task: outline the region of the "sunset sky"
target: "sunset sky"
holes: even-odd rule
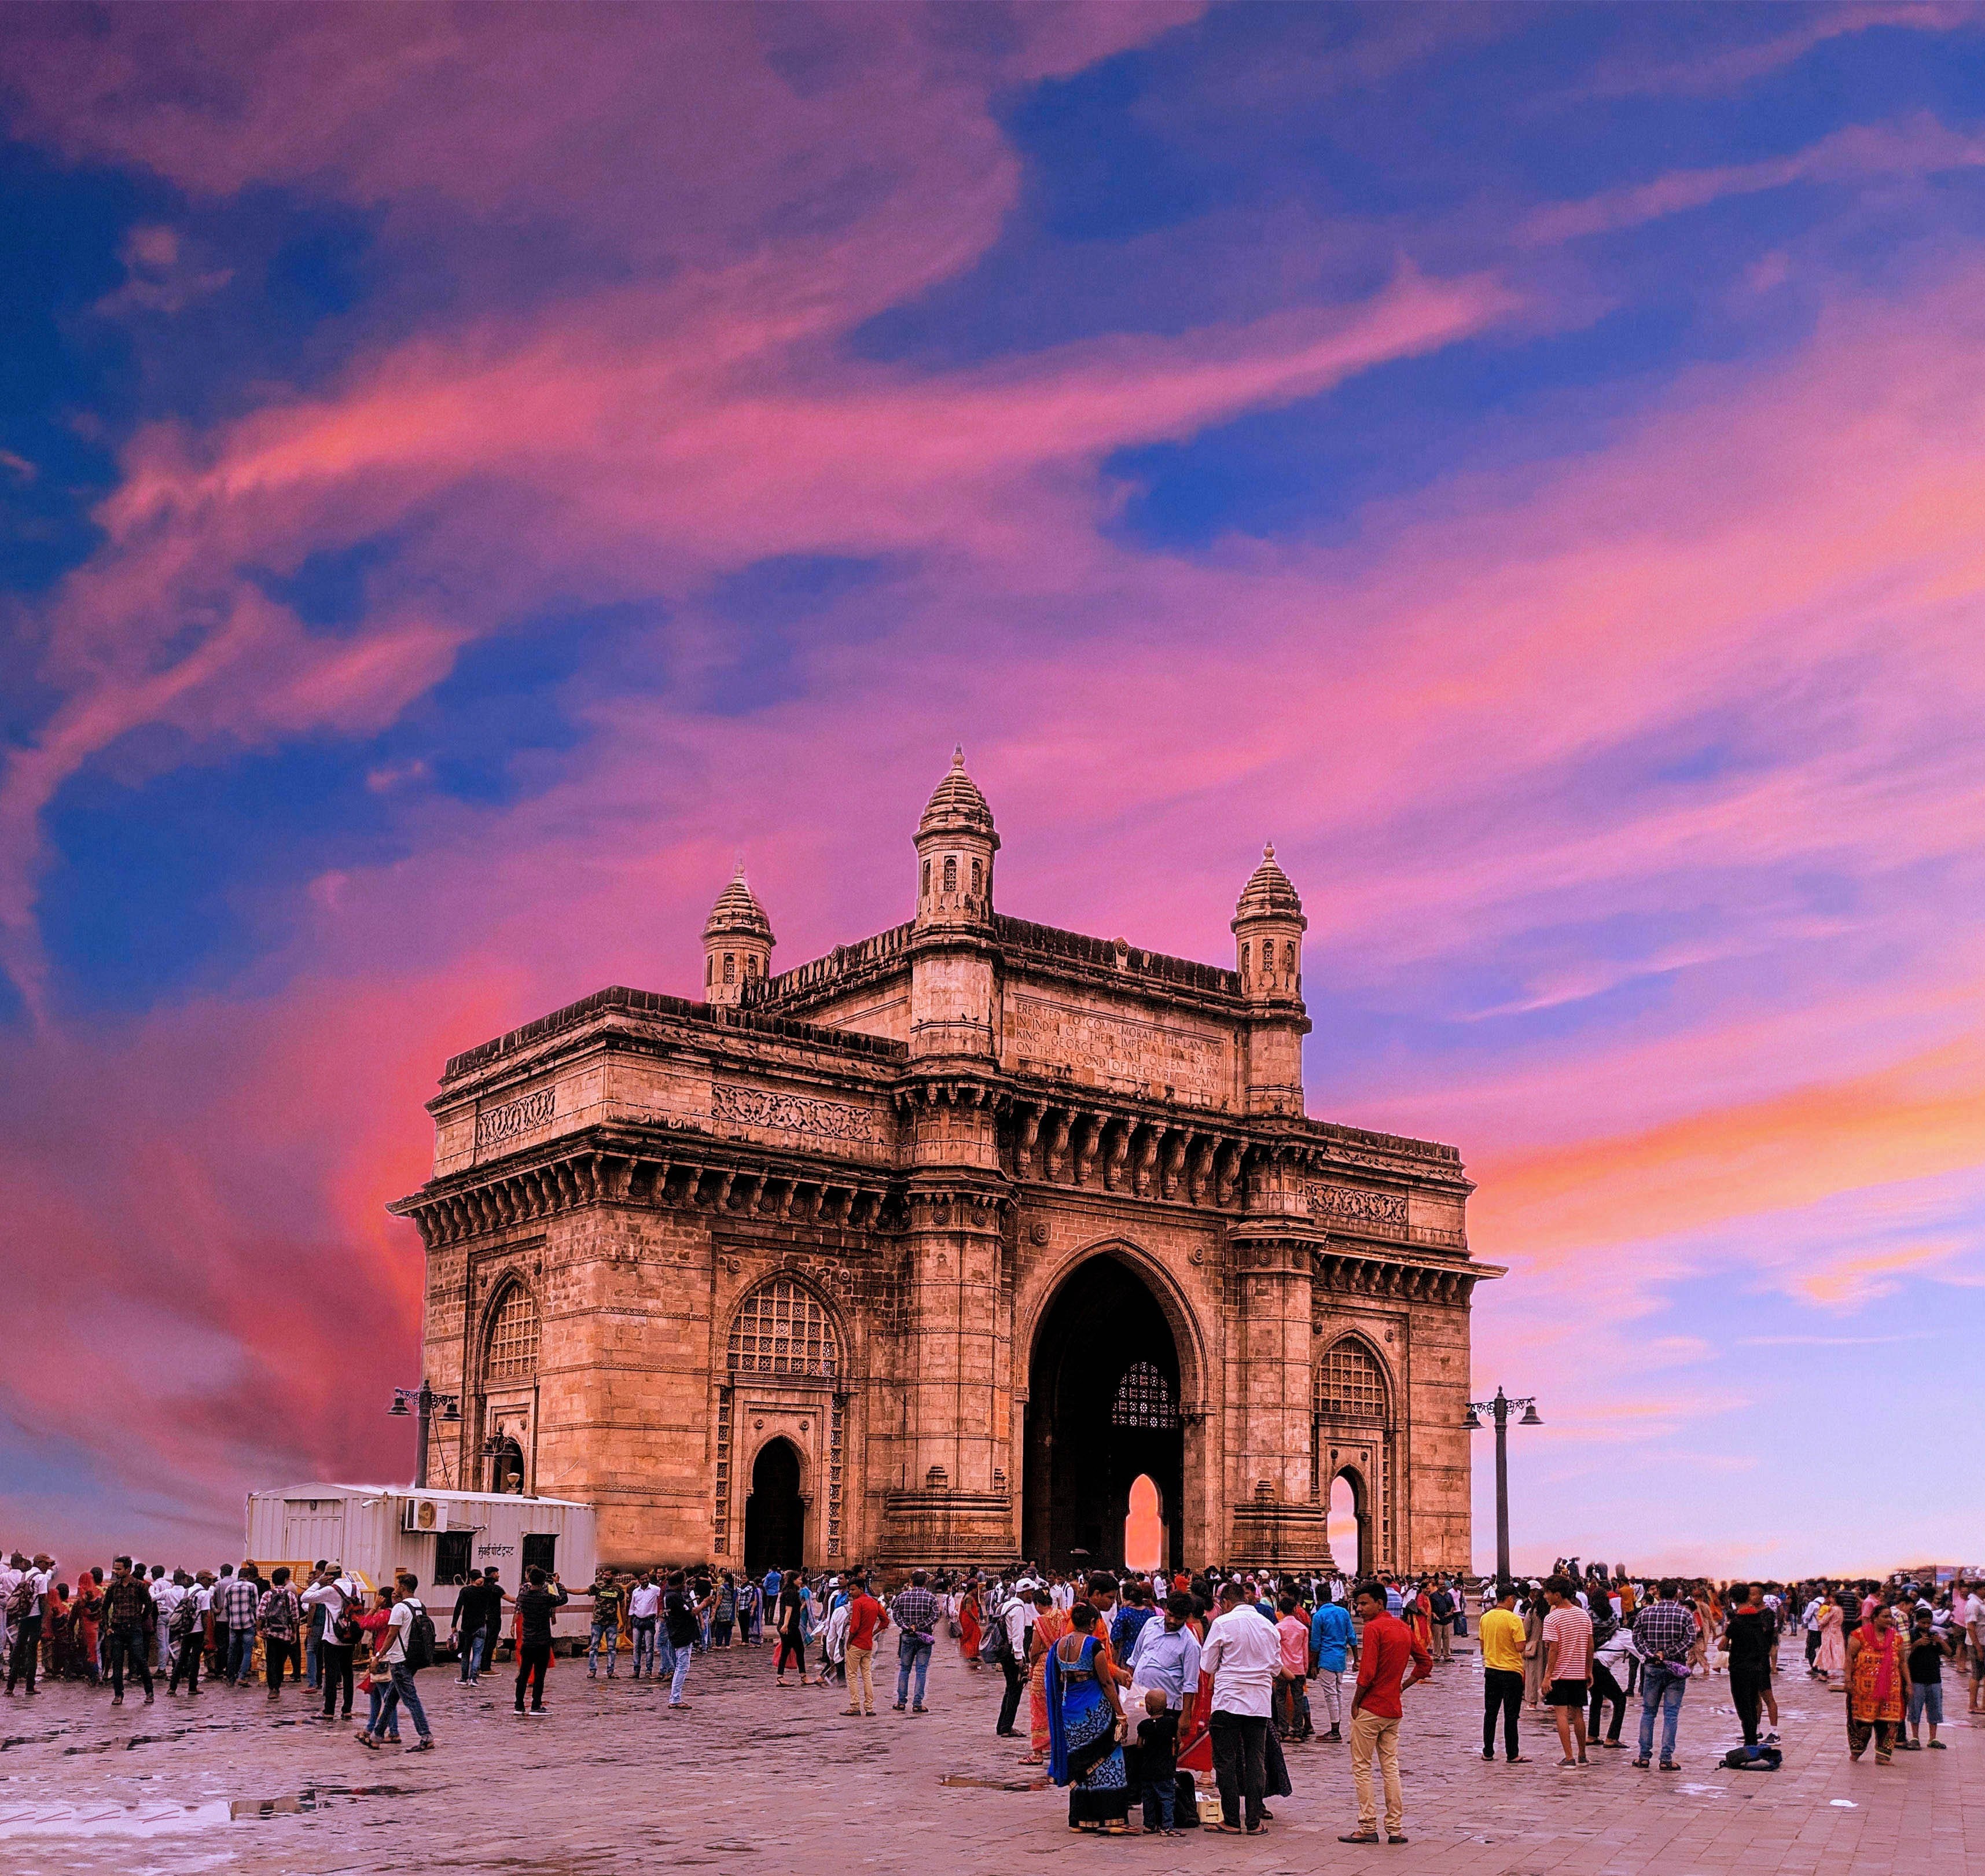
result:
[[[909,915],[915,817],[959,740],[999,820],[1006,911],[1224,963],[1234,900],[1268,838],[1306,901],[1311,1113],[1458,1144],[1474,1180],[1473,1248],[1511,1274],[1476,1294],[1476,1385],[1538,1395],[1547,1426],[1512,1435],[1516,1551],[1762,1572],[1976,1559],[1985,1216],[1985,11],[1878,0],[1828,8],[1276,6],[0,8],[0,1154],[9,1331],[0,1371],[0,1542],[206,1562],[233,1547],[249,1488],[408,1473],[411,1438],[383,1408],[418,1373],[418,1238],[381,1209],[425,1176],[429,1096],[444,1056],[606,984],[694,993],[702,918],[741,851],[791,965]],[[1479,1448],[1476,1558],[1493,1559],[1488,1446]]]

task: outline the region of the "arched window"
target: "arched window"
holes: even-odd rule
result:
[[[1133,1364],[1120,1380],[1111,1409],[1111,1425],[1123,1427],[1161,1430],[1174,1429],[1179,1424],[1171,1387],[1163,1372],[1149,1361]]]
[[[735,955],[731,952],[724,955],[723,968],[723,982],[727,985],[735,982]]]
[[[839,1351],[832,1321],[824,1306],[810,1291],[783,1277],[762,1284],[744,1299],[732,1324],[728,1345],[729,1365],[733,1372],[783,1374],[831,1378],[840,1372]]]
[[[972,862],[971,889],[972,895],[976,898],[982,895],[982,866],[980,861],[976,859]]]
[[[1250,969],[1250,945],[1243,942],[1240,953],[1240,972],[1244,986],[1248,981]]]
[[[1383,1425],[1389,1421],[1389,1394],[1385,1374],[1376,1358],[1365,1346],[1354,1339],[1345,1339],[1333,1345],[1326,1353],[1315,1374],[1313,1412],[1319,1418],[1337,1421]]]
[[[1285,969],[1292,981],[1296,968],[1296,947],[1293,941],[1285,943],[1284,966]]]
[[[715,978],[716,961],[715,954],[709,954],[706,960],[706,987],[714,985]]]
[[[942,877],[942,891],[946,894],[955,893],[957,889],[958,878],[958,863],[956,855],[947,855],[945,859]]]
[[[929,896],[931,887],[931,875],[930,862],[927,859],[922,863],[922,893],[925,897]]]
[[[532,1378],[536,1371],[539,1341],[539,1322],[536,1304],[527,1290],[519,1283],[512,1282],[504,1291],[491,1317],[484,1364],[485,1385]]]
[[[747,979],[756,978],[758,972],[758,961],[755,954],[747,954],[745,960],[745,975]]]

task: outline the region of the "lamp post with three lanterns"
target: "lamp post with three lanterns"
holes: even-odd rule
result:
[[[1463,1426],[1470,1431],[1482,1428],[1481,1415],[1492,1415],[1496,1435],[1497,1552],[1496,1580],[1498,1599],[1506,1591],[1511,1580],[1506,1437],[1510,1412],[1514,1409],[1523,1410],[1517,1425],[1532,1427],[1543,1425],[1533,1397],[1506,1398],[1500,1384],[1493,1401],[1469,1403]]]

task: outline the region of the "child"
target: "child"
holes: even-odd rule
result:
[[[1177,1779],[1177,1714],[1169,1709],[1164,1692],[1153,1688],[1146,1693],[1145,1704],[1147,1716],[1137,1727],[1137,1740],[1144,1830],[1175,1836],[1174,1815]]]

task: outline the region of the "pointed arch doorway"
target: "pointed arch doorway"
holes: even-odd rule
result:
[[[746,1574],[758,1577],[773,1567],[786,1571],[804,1563],[804,1506],[801,1491],[801,1468],[799,1453],[789,1440],[780,1437],[767,1441],[754,1460],[746,1508],[744,1561]]]
[[[1036,1324],[1029,1361],[1023,1482],[1023,1548],[1028,1558],[1052,1568],[1123,1568],[1133,1486],[1143,1478],[1154,1493],[1158,1561],[1171,1570],[1183,1561],[1184,1443],[1178,1348],[1165,1313],[1144,1279],[1123,1260],[1105,1252],[1084,1260],[1062,1283]]]

